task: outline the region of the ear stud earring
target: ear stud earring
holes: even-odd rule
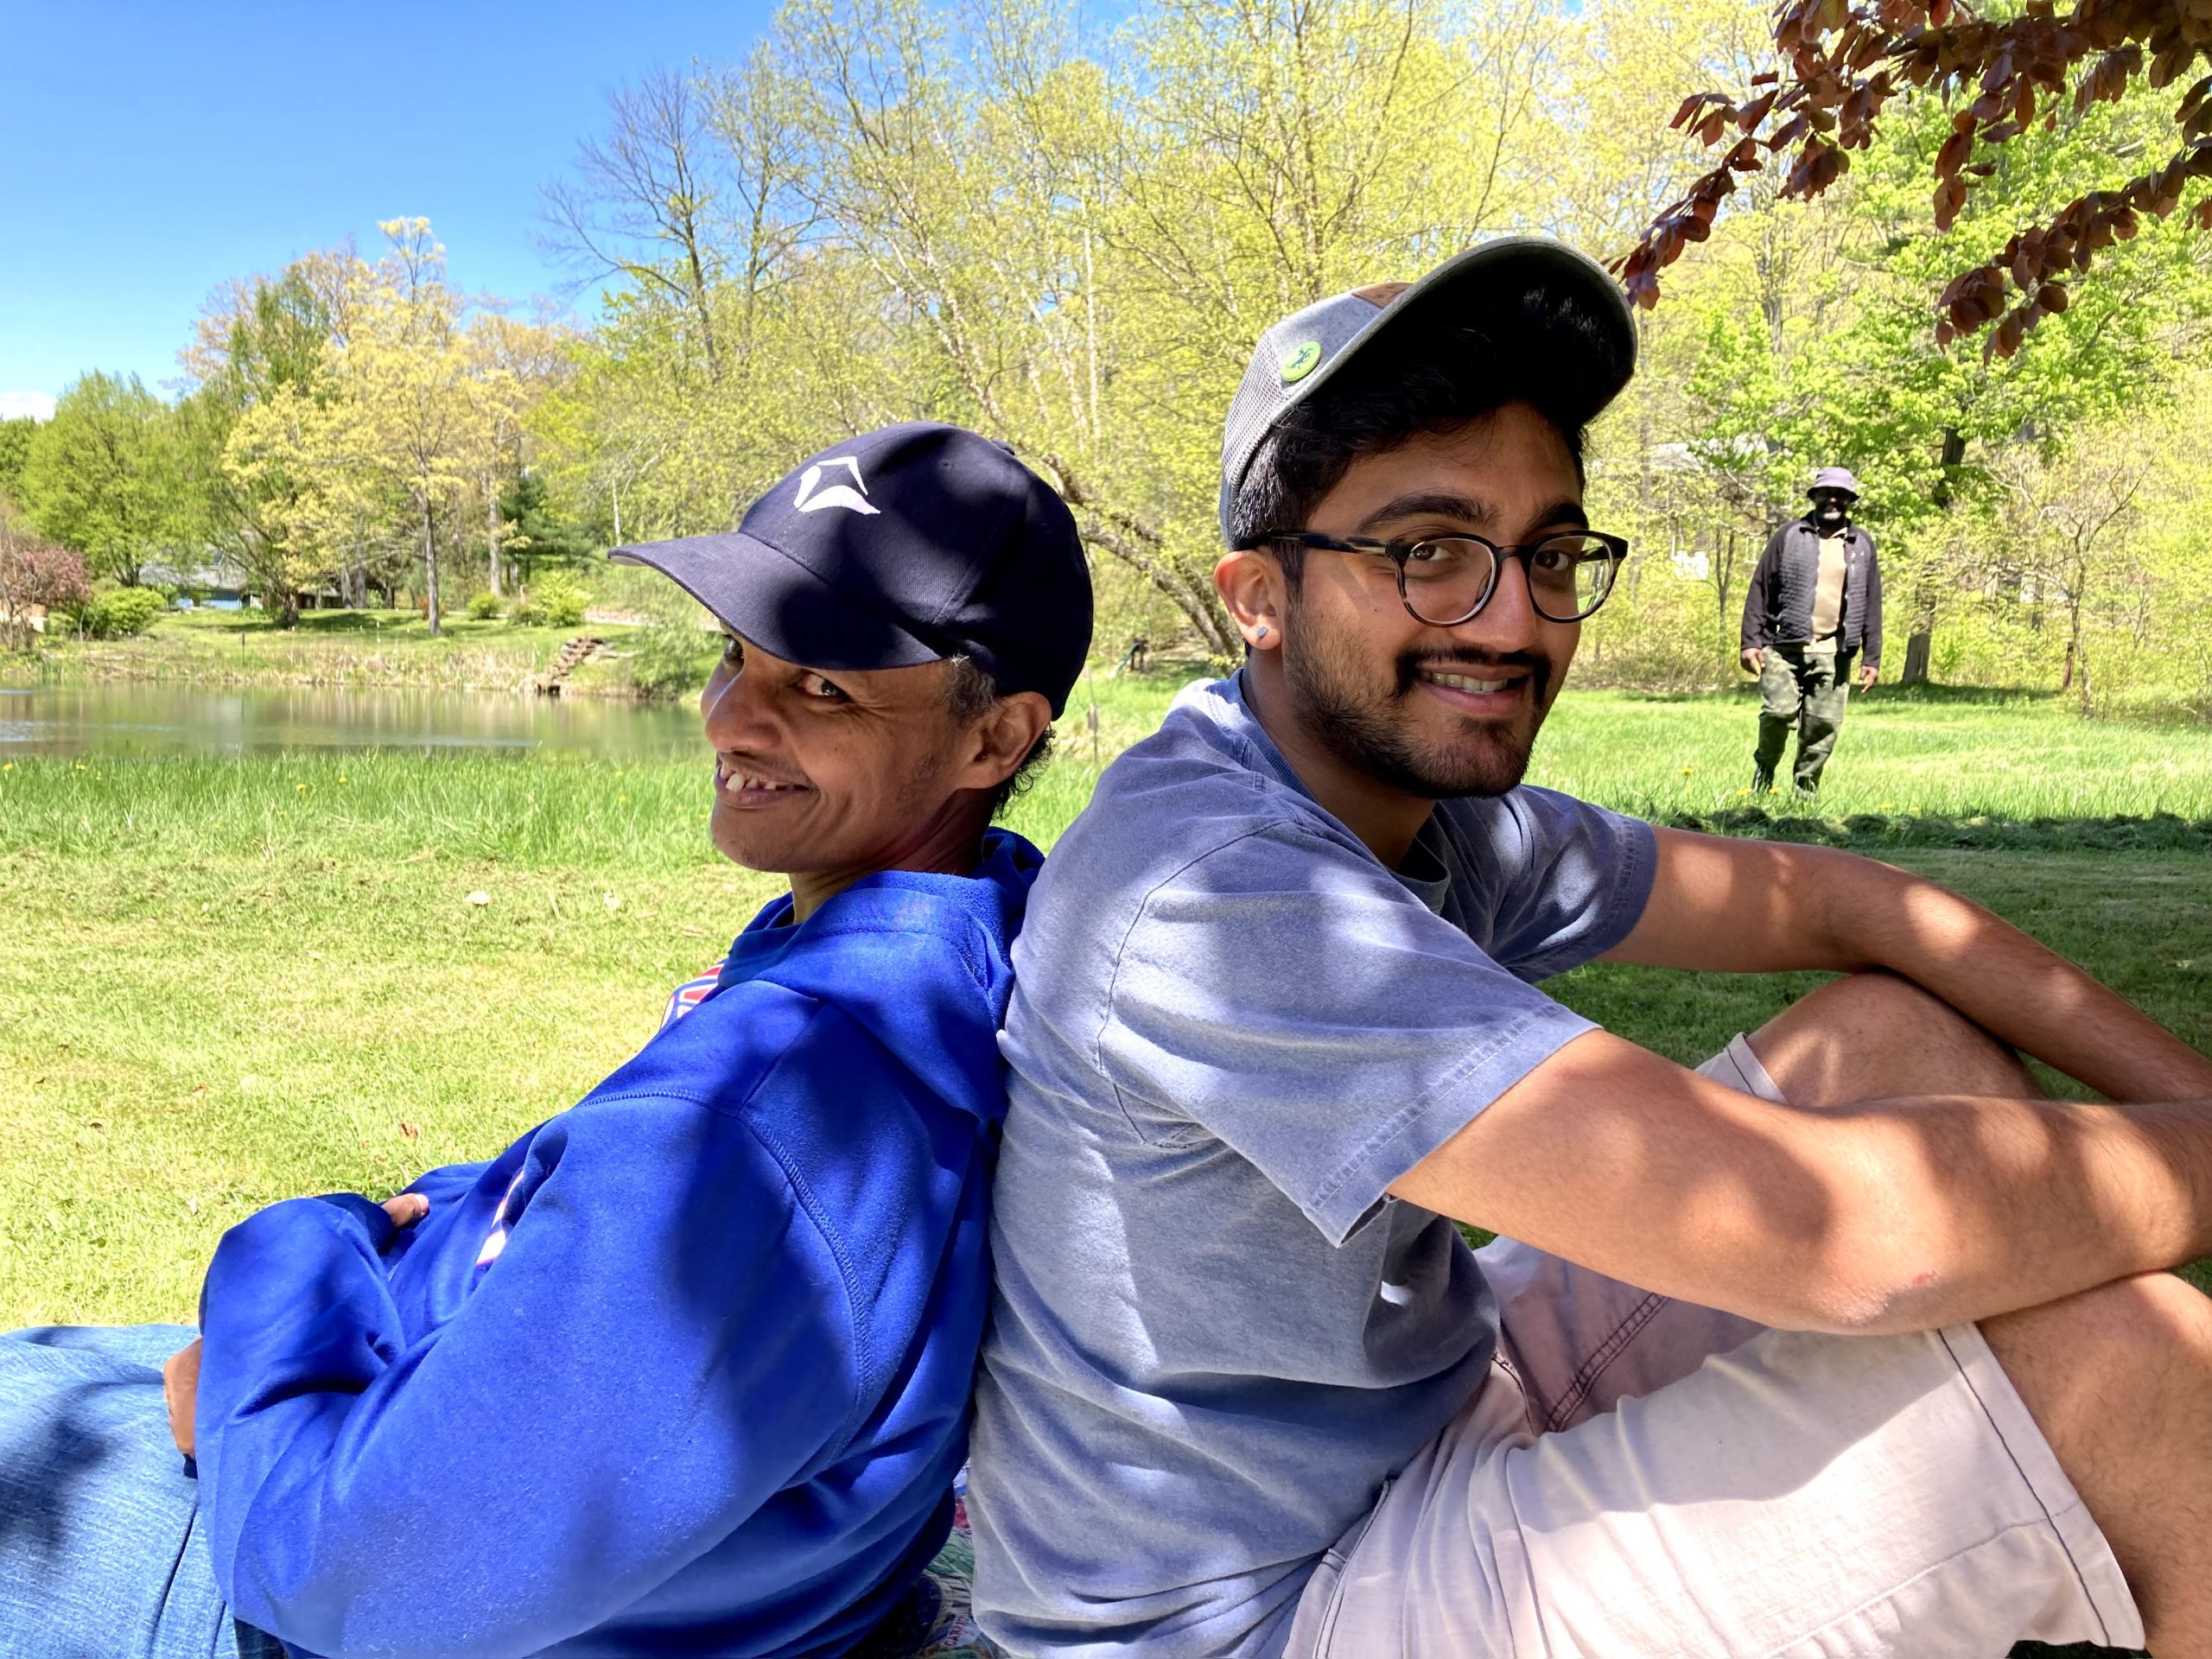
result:
[[[1269,629],[1263,624],[1257,630],[1257,638],[1262,639],[1267,637]]]

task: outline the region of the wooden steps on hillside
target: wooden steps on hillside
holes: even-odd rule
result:
[[[603,639],[594,636],[577,636],[565,643],[549,672],[536,683],[536,690],[542,695],[557,696],[566,678],[579,666],[597,658],[613,658],[620,655]]]

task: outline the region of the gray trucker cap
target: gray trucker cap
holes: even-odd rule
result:
[[[1464,327],[1496,311],[1516,320],[1527,296],[1538,291],[1573,298],[1592,325],[1595,335],[1563,342],[1556,366],[1564,406],[1591,420],[1624,388],[1633,372],[1637,339],[1625,292],[1596,260],[1549,237],[1517,236],[1497,238],[1452,257],[1414,283],[1374,284],[1324,299],[1274,324],[1262,334],[1229,412],[1224,429],[1218,513],[1224,541],[1228,538],[1230,506],[1263,442],[1288,411],[1315,396],[1370,341],[1388,330]]]

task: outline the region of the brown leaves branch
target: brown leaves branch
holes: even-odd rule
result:
[[[1850,151],[1866,148],[1884,106],[1902,89],[1974,92],[1934,161],[1936,229],[1949,230],[1974,190],[1995,170],[1986,151],[2021,137],[2040,118],[2050,131],[2070,81],[2074,110],[2120,98],[2139,74],[2153,88],[2167,86],[2212,52],[2212,0],[2085,0],[2062,17],[2051,0],[2031,0],[2023,15],[2001,22],[1982,21],[1956,0],[1784,0],[1776,13],[1774,42],[1786,68],[1755,77],[1747,97],[1707,91],[1686,99],[1671,123],[1723,155],[1613,267],[1638,306],[1656,304],[1662,272],[1693,243],[1703,242],[1742,175],[1760,170],[1782,151],[1794,151],[1781,194],[1806,200],[1822,194],[1848,168]],[[1995,324],[1984,355],[2011,356],[2041,318],[2066,309],[2069,280],[2087,270],[2099,252],[2138,233],[2142,216],[2171,214],[2190,179],[2212,179],[2212,74],[2190,86],[2175,114],[2181,144],[2167,162],[2116,187],[2077,197],[2043,225],[2015,235],[1995,258],[1957,276],[1937,301],[1939,344]],[[2212,232],[2212,197],[2191,209],[2191,223]]]

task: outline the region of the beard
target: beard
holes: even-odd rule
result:
[[[1294,628],[1290,639],[1313,641],[1311,650],[1285,646],[1282,669],[1294,711],[1305,728],[1342,762],[1403,794],[1432,800],[1505,794],[1522,782],[1534,742],[1556,690],[1558,667],[1550,658],[1532,652],[1488,652],[1466,648],[1402,653],[1394,662],[1389,685],[1373,686],[1371,665],[1325,629]],[[1510,721],[1469,720],[1459,737],[1445,745],[1424,741],[1414,733],[1411,700],[1424,667],[1506,668],[1529,671],[1530,694],[1524,715]]]

